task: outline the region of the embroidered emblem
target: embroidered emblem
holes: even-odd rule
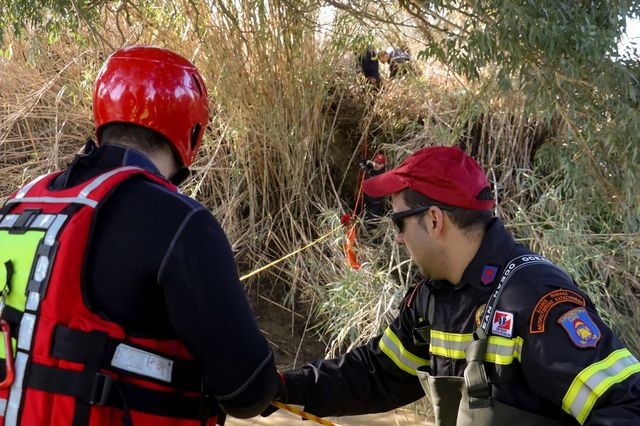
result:
[[[569,336],[573,344],[579,347],[584,348],[591,347],[595,348],[601,336],[601,332],[597,326],[593,321],[584,307],[578,307],[567,312],[558,319],[558,323],[562,326]]]
[[[475,323],[476,327],[479,326],[480,326],[485,307],[486,307],[486,304],[483,304],[479,306],[475,314]]]
[[[490,284],[495,280],[497,271],[498,271],[498,267],[497,266],[489,265],[485,265],[482,271],[481,277],[481,281],[484,285],[488,285]]]
[[[559,289],[546,294],[537,302],[530,319],[530,333],[535,334],[544,332],[546,319],[551,309],[557,305],[563,303],[567,303],[584,307],[585,305],[585,299],[578,294],[572,291],[564,289]]]
[[[510,338],[512,337],[513,326],[514,320],[514,314],[512,313],[501,311],[496,310],[493,321],[492,326],[492,334],[500,336]]]

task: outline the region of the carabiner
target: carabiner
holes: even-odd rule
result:
[[[4,379],[0,383],[0,389],[4,389],[9,387],[12,385],[15,376],[14,367],[13,351],[10,327],[8,323],[4,319],[0,319],[0,327],[2,331],[5,349],[5,360],[6,374]]]

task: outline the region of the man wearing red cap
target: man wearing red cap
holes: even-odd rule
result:
[[[377,224],[380,218],[385,215],[384,202],[384,197],[375,197],[365,193],[364,196],[364,222],[367,229],[373,229]],[[372,161],[362,161],[358,164],[365,172],[365,179],[377,176],[385,172],[385,166],[386,158],[382,153],[378,153],[373,157]]]
[[[364,182],[364,191],[373,196],[391,196],[393,209],[392,219],[397,227],[396,242],[406,248],[425,280],[409,292],[401,304],[398,316],[381,335],[335,359],[317,360],[296,370],[284,372],[289,403],[304,405],[305,410],[319,416],[351,415],[387,411],[415,401],[426,394],[432,402],[437,425],[453,426],[526,425],[640,425],[640,363],[602,320],[589,298],[564,271],[544,258],[517,244],[499,219],[492,217],[494,202],[487,178],[478,164],[457,147],[431,147],[417,151],[397,168]]]

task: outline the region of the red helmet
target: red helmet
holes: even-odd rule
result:
[[[97,77],[93,95],[93,112],[98,137],[102,126],[111,123],[119,122],[136,124],[148,128],[161,134],[171,142],[185,167],[190,166],[197,152],[208,120],[208,96],[202,77],[193,64],[181,56],[169,50],[147,46],[131,46],[117,51],[108,58]]]
[[[385,156],[383,154],[379,153],[380,154],[376,154],[373,158],[373,161],[380,164],[385,164],[386,160]]]

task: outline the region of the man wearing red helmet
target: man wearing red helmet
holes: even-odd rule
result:
[[[0,211],[0,258],[4,266],[0,279],[6,284],[0,296],[3,328],[17,334],[15,354],[6,354],[5,380],[0,385],[0,413],[6,425],[61,424],[86,425],[193,425],[223,423],[225,412],[238,417],[251,417],[261,412],[272,401],[281,383],[269,345],[258,329],[238,277],[233,254],[223,230],[205,207],[178,192],[174,184],[184,179],[200,145],[208,117],[208,95],[201,75],[189,61],[168,50],[143,45],[121,49],[109,57],[96,79],[93,102],[98,147],[91,141],[66,170],[43,176],[17,191]]]
[[[319,360],[283,374],[290,404],[304,405],[306,411],[319,416],[360,414],[387,411],[407,404],[427,395],[432,402],[437,426],[477,426],[640,425],[640,363],[603,321],[588,297],[565,272],[541,256],[516,243],[499,219],[491,217],[494,202],[487,178],[479,165],[458,147],[430,147],[415,152],[398,167],[364,182],[364,190],[373,197],[391,195],[393,210],[392,219],[397,228],[396,242],[406,248],[425,280],[406,294],[396,318],[381,335],[335,359]]]

